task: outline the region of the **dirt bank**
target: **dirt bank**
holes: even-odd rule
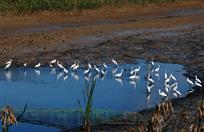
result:
[[[104,8],[97,10],[88,10],[79,12],[55,13],[46,12],[23,16],[2,15],[0,21],[0,66],[4,66],[5,61],[13,57],[14,61],[13,66],[22,66],[25,61],[26,61],[30,67],[40,61],[44,65],[48,65],[49,60],[56,58],[63,62],[65,64],[71,64],[76,59],[85,63],[91,60],[92,63],[101,63],[101,61],[111,62],[109,58],[114,57],[121,63],[131,61],[136,58],[153,58],[158,59],[163,58],[163,60],[173,61],[180,56],[184,59],[183,53],[188,54],[187,48],[197,52],[197,49],[202,50],[203,34],[203,30],[204,6],[201,1],[193,1],[195,2],[158,4],[158,5],[153,4],[142,6],[130,5],[126,7],[114,8]],[[156,54],[161,50],[164,50],[160,54]],[[202,51],[199,51],[198,54],[203,55]],[[200,66],[201,61],[197,60]]]

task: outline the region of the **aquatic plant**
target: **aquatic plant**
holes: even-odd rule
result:
[[[15,117],[13,108],[8,105],[4,107],[0,114],[0,118],[2,123],[2,132],[7,132],[9,131],[9,127],[18,123],[16,122],[19,121],[22,117],[26,110],[27,106],[28,105],[25,105],[24,110],[22,112],[17,118]]]
[[[92,106],[93,100],[94,95],[93,97],[93,95],[96,84],[96,80],[94,79],[91,80],[91,81],[87,83],[85,81],[85,89],[83,91],[84,100],[85,104],[85,108],[84,110],[79,99],[77,100],[79,105],[79,110],[82,115],[83,120],[83,124],[81,128],[81,130],[86,131],[90,131],[91,123]]]

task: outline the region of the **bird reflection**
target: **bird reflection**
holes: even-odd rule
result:
[[[84,78],[88,83],[91,77],[91,71],[89,74],[84,76]]]
[[[25,70],[24,70],[24,75],[25,79],[27,75],[27,71]]]
[[[159,73],[156,73],[155,75],[158,79],[159,81],[160,78]]]
[[[115,75],[118,69],[117,66],[116,68],[112,70],[112,75]]]
[[[123,82],[121,78],[116,78],[114,79],[122,85],[120,86],[123,86]]]
[[[57,75],[57,80],[58,80],[65,74],[63,72],[59,72]]]
[[[151,97],[151,95],[152,94],[148,93],[146,95],[146,108],[149,108],[150,101]]]
[[[7,81],[11,81],[12,76],[12,72],[9,70],[8,70],[4,72],[5,77]]]
[[[136,88],[136,82],[131,80],[128,82],[135,87],[133,88]]]
[[[67,80],[68,76],[67,74],[66,74],[63,79],[64,81]]]
[[[103,81],[105,79],[107,72],[108,71],[103,71],[102,69],[101,74],[101,80]]]
[[[100,75],[99,73],[94,76],[94,80],[98,79]]]
[[[50,73],[50,75],[55,75],[56,73],[56,68],[51,68]]]
[[[40,70],[36,69],[35,72],[37,76],[40,76],[41,73]]]
[[[71,76],[76,80],[78,81],[79,80],[79,76],[75,73],[77,72],[71,72]]]

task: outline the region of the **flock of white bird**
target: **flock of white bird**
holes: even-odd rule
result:
[[[178,83],[176,78],[172,73],[168,75],[167,72],[168,71],[165,71],[164,76],[165,80],[164,85],[164,89],[159,89],[158,92],[159,95],[164,98],[168,98],[171,93],[176,97],[181,96],[181,92],[178,89]],[[99,69],[96,65],[93,65],[92,67],[91,63],[88,63],[87,69],[85,69],[83,73],[86,80],[89,81],[91,74],[90,74],[92,69],[93,70],[97,73],[95,74],[98,75],[104,76],[107,74],[107,70],[108,66],[103,61],[102,68]],[[53,59],[55,60],[50,61],[49,66],[52,68],[58,67],[63,73],[66,80],[67,74],[68,76],[69,71],[68,69],[75,72],[77,71],[80,65],[79,62],[75,61],[76,62],[69,67],[69,68],[64,67],[57,59]],[[148,73],[147,78],[146,76],[147,82],[147,87],[146,85],[147,93],[149,94],[154,86],[155,81],[153,80],[151,72],[155,74],[155,76],[159,76],[160,66],[159,64],[156,68],[154,61],[153,60],[152,58],[150,65],[151,73]],[[134,68],[132,67],[130,71],[129,76],[130,83],[136,84],[135,83],[135,81],[140,78],[139,74],[141,67],[140,69],[140,65],[138,68]],[[120,69],[122,70],[120,72],[116,74],[118,64],[116,60],[112,59],[112,62],[115,68],[116,69],[112,70],[112,73],[117,81],[121,82],[122,81],[124,69]],[[193,92],[192,86],[202,87],[202,83],[198,76],[195,76],[194,82],[188,78],[186,80],[190,87],[189,91],[186,93],[190,93]],[[5,63],[5,65],[4,69],[7,70],[11,67],[13,60],[11,59]],[[40,62],[33,67],[37,69],[42,66],[41,65],[41,64]],[[24,67],[27,67],[27,63],[24,63]],[[94,76],[97,77],[99,76]]]

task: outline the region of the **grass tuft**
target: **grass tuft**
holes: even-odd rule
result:
[[[28,13],[42,11],[67,11],[77,9],[91,9],[100,7],[104,6],[108,6],[112,5],[116,6],[126,4],[137,4],[154,3],[165,2],[180,1],[178,0],[0,0],[0,12],[7,12]]]

